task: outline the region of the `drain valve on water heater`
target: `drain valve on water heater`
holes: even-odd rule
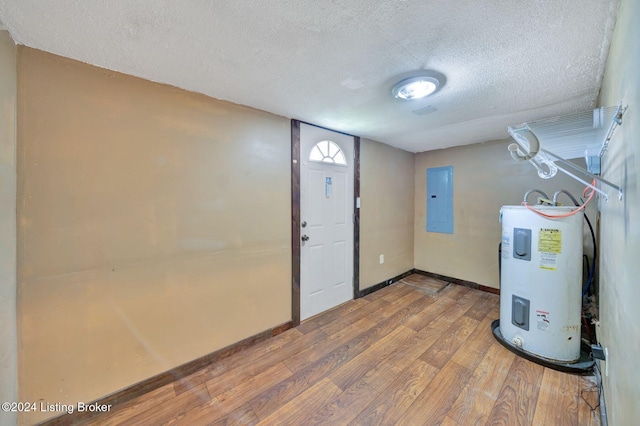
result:
[[[512,341],[513,341],[513,344],[517,347],[522,348],[524,343],[522,338],[519,336],[515,336]]]

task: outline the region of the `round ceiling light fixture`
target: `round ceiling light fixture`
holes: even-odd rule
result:
[[[393,97],[407,100],[421,99],[430,95],[437,91],[442,86],[443,80],[435,73],[427,73],[408,78],[402,80],[393,87],[392,91]]]

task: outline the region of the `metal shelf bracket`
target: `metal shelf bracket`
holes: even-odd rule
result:
[[[583,145],[588,148],[583,149],[589,169],[599,171],[600,160],[607,150],[616,128],[622,124],[622,118],[628,107],[620,103],[613,114],[597,156],[588,152],[593,149],[593,138],[602,137],[604,129],[603,117],[605,112],[605,108],[600,108],[590,112],[577,114],[570,116],[552,118],[528,124],[524,123],[518,126],[512,126],[508,128],[510,134],[516,142],[509,145],[508,149],[513,159],[517,161],[527,161],[535,167],[540,177],[546,179],[554,177],[558,170],[589,187],[600,194],[607,202],[609,194],[591,183],[595,181],[617,190],[619,200],[624,196],[622,188],[600,177],[598,173],[593,173],[542,147],[542,143],[551,147],[555,146],[554,142],[562,140],[560,146],[567,152],[576,151],[576,146]],[[587,181],[578,175],[589,178],[591,182]],[[614,107],[607,108],[610,115]],[[574,155],[568,158],[579,158]]]

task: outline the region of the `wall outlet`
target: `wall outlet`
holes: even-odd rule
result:
[[[379,257],[379,263],[382,264],[384,263],[384,256],[382,253]]]

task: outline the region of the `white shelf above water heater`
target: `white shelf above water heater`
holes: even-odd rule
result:
[[[603,107],[584,112],[541,120],[508,127],[508,131],[516,142],[509,145],[508,149],[515,160],[520,161],[527,161],[535,167],[540,177],[546,179],[554,177],[558,170],[588,186],[596,191],[608,201],[608,194],[584,179],[580,175],[599,182],[617,190],[620,200],[623,193],[620,187],[600,177],[600,169],[601,159],[607,149],[616,127],[622,124],[622,117],[627,108],[620,105],[612,107]],[[587,169],[578,166],[569,160],[584,157]]]

